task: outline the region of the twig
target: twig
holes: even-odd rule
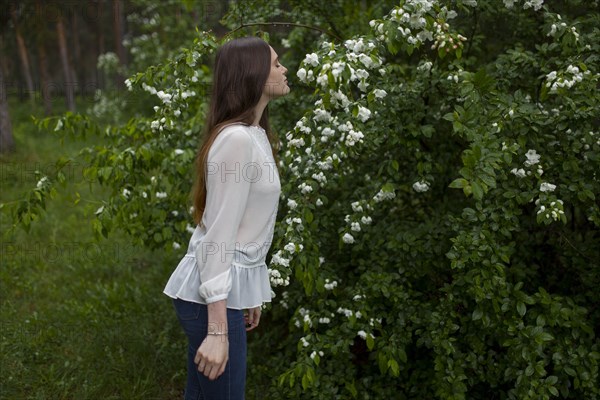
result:
[[[566,241],[573,249],[583,257],[591,261],[593,261],[593,258],[583,253],[581,250],[574,246],[562,232],[559,232],[560,237]]]
[[[329,32],[317,27],[302,24],[287,22],[270,22],[268,23],[243,23],[238,27],[223,36],[226,37],[243,28],[251,26],[270,26],[268,25],[277,26],[284,26],[288,27],[290,26],[301,27],[316,30],[327,35],[334,37],[341,42],[342,38],[335,34],[336,33]]]

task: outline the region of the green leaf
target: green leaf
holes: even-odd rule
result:
[[[525,315],[526,311],[526,306],[523,302],[519,301],[517,304],[517,310],[520,316],[522,317]]]
[[[468,181],[466,179],[462,178],[458,178],[451,182],[449,186],[451,188],[455,188],[459,189],[463,188],[468,185]]]
[[[397,377],[398,375],[399,377],[399,366],[396,360],[392,359],[391,358],[388,362],[388,366],[389,366],[392,372],[392,375]]]
[[[366,342],[368,350],[371,351],[373,349],[374,345],[374,340],[373,338],[369,333],[366,337]]]
[[[483,189],[481,185],[476,181],[472,181],[471,184],[473,195],[476,200],[481,200],[483,197]]]

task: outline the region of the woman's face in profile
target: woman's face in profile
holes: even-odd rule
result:
[[[271,65],[270,74],[265,85],[263,95],[265,95],[269,100],[283,96],[289,93],[290,89],[287,83],[287,79],[285,75],[288,71],[279,61],[278,56],[274,49],[270,46],[271,56]]]

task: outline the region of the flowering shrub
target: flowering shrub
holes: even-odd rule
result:
[[[266,314],[268,329],[254,345],[262,355],[250,367],[250,381],[271,385],[259,391],[267,398],[380,398],[503,399],[598,398],[599,252],[600,138],[598,128],[599,16],[578,11],[585,4],[576,1],[558,10],[542,1],[402,0],[384,16],[372,20],[362,34],[338,43],[326,38],[300,60],[296,78],[313,92],[312,105],[282,137],[281,174],[283,190],[269,268],[276,297]],[[203,63],[218,42],[206,32],[192,46],[167,62],[130,77],[128,86],[154,95],[154,117],[132,119],[125,126],[109,127],[104,135],[111,145],[85,151],[91,163],[89,175],[112,189],[112,195],[98,211],[95,228],[100,235],[117,226],[149,246],[178,250],[189,238],[192,227],[187,198],[191,184],[192,162],[204,113],[209,68]],[[68,115],[58,120],[45,120],[42,125],[66,134],[97,129],[85,116]],[[498,36],[489,21],[505,21],[520,37]],[[49,176],[33,190],[42,199],[53,187]],[[29,220],[36,207],[15,209],[16,219]]]

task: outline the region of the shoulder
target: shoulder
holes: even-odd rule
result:
[[[225,127],[220,131],[214,142],[220,141],[243,142],[250,143],[251,139],[251,135],[250,128],[245,125],[241,124],[234,124]]]
[[[225,127],[221,130],[215,139],[212,145],[209,153],[213,153],[224,151],[230,152],[230,151],[234,152],[251,153],[253,145],[253,141],[250,130],[249,128],[241,124],[236,124]]]

